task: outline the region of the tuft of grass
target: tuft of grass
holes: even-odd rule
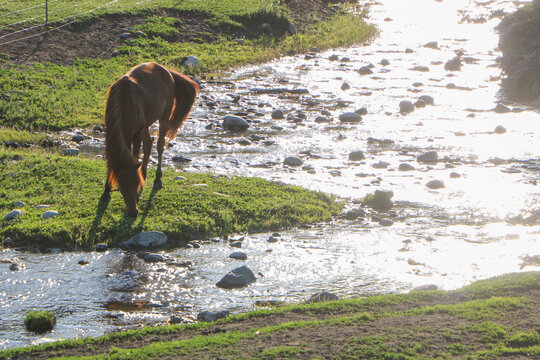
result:
[[[31,311],[25,316],[24,323],[27,331],[38,333],[44,333],[53,329],[56,323],[56,319],[53,312],[47,311]]]
[[[508,339],[507,344],[509,346],[512,348],[523,348],[536,346],[540,345],[540,334],[536,333],[518,332],[520,333],[515,334]]]

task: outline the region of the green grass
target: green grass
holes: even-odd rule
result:
[[[89,127],[102,124],[107,90],[110,84],[136,64],[146,61],[155,61],[184,72],[209,75],[243,65],[260,63],[282,55],[303,52],[314,46],[323,49],[339,47],[366,42],[376,34],[375,28],[366,24],[360,16],[341,14],[305,29],[299,34],[285,36],[282,31],[290,21],[287,10],[277,0],[188,0],[182,1],[158,0],[135,7],[136,0],[125,0],[89,14],[82,19],[80,26],[84,28],[84,22],[99,21],[100,16],[111,16],[115,14],[138,14],[146,17],[146,22],[138,27],[146,34],[125,42],[117,50],[121,55],[109,60],[94,60],[82,59],[69,66],[51,64],[13,65],[4,59],[0,64],[0,129],[12,129],[31,133]],[[209,26],[221,32],[211,36],[213,41],[204,41],[200,38],[190,42],[177,42],[179,20],[170,16],[158,15],[157,10],[195,13],[204,17]],[[41,3],[42,1],[8,2],[3,5],[7,12]],[[198,57],[202,68],[198,70],[182,68],[183,59],[190,55]],[[0,18],[0,24],[7,24],[33,15],[34,10]],[[251,35],[243,42],[235,41],[235,35],[239,32]],[[72,1],[57,1],[53,6],[66,7]],[[250,26],[262,23],[268,24],[266,28],[252,30]],[[0,130],[0,140],[10,134],[5,130]],[[41,141],[30,136],[32,143]],[[66,14],[58,13],[58,20]]]
[[[81,158],[63,157],[58,155],[0,150],[0,236],[37,244],[41,246],[76,247],[91,247],[94,243],[105,242],[113,245],[139,232],[154,230],[165,232],[171,240],[185,240],[230,234],[236,232],[271,230],[290,227],[303,223],[310,223],[327,220],[340,211],[341,205],[326,195],[297,187],[279,184],[256,178],[217,177],[210,174],[182,173],[166,170],[164,176],[164,189],[158,192],[151,191],[154,171],[149,171],[149,184],[138,201],[141,213],[137,219],[123,217],[124,202],[119,192],[112,192],[112,199],[105,212],[97,206],[104,184],[106,171],[104,161]],[[13,203],[17,201],[24,201],[24,215],[13,221],[2,221],[5,214],[14,209]],[[41,216],[45,210],[57,210],[61,215],[44,221]],[[49,205],[50,209],[38,209],[37,205]],[[178,175],[184,176],[187,180],[173,180]],[[203,183],[207,186],[192,186]]]
[[[88,355],[105,344],[131,344],[133,340],[189,331],[200,332],[208,328],[222,328],[234,323],[236,330],[243,321],[261,320],[256,324],[243,329],[222,333],[206,331],[209,335],[197,335],[183,340],[151,343],[138,348],[109,348],[104,355],[81,357],[87,359],[164,358],[175,355],[187,358],[202,358],[204,353],[212,358],[229,355],[235,358],[314,358],[311,341],[298,341],[293,335],[312,329],[315,333],[329,328],[337,331],[351,327],[369,330],[363,335],[351,336],[333,356],[337,359],[375,358],[386,359],[490,359],[521,355],[540,356],[540,337],[537,332],[520,330],[522,323],[513,313],[522,307],[502,305],[517,303],[529,307],[529,311],[537,309],[537,303],[532,304],[518,293],[513,296],[507,294],[504,301],[496,296],[508,286],[525,291],[531,280],[535,278],[537,287],[540,281],[540,272],[529,272],[509,275],[481,281],[483,292],[471,295],[471,289],[478,288],[478,283],[453,291],[437,291],[424,293],[392,294],[361,299],[357,298],[323,303],[294,304],[237,315],[211,323],[199,323],[191,325],[176,325],[146,328],[115,333],[96,338],[77,339],[23,348],[0,351],[0,359],[13,358],[26,354],[38,355],[40,351],[55,351],[57,356],[74,347],[88,350]],[[411,328],[408,321],[389,327],[383,320],[388,320],[411,317],[413,323],[430,316],[440,315],[440,309],[451,318],[463,319],[471,325],[462,326],[463,321],[456,321],[454,325],[448,324],[441,328],[425,324]],[[478,322],[476,318],[462,315],[478,311],[480,303],[486,301],[486,308],[496,312],[496,318],[502,311],[504,320],[512,324],[504,326],[488,321]],[[296,345],[269,346],[250,353],[243,351],[242,343],[260,340],[263,344],[278,336],[288,338]],[[405,306],[418,307],[423,303],[430,303],[440,301],[438,305],[423,307],[434,311],[411,311],[379,310],[389,305],[399,308]],[[267,318],[293,319],[296,313],[298,320],[287,321],[274,325],[267,325]]]

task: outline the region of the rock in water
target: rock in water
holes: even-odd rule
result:
[[[254,274],[248,267],[244,265],[231,271],[222,278],[216,285],[221,288],[228,289],[242,288],[256,281],[256,278]]]
[[[429,189],[433,189],[434,190],[440,189],[445,187],[444,182],[440,180],[430,180],[426,185]]]
[[[201,67],[200,62],[198,58],[194,56],[188,56],[186,60],[183,63],[183,65],[189,68],[199,69]]]
[[[407,114],[413,112],[415,108],[413,103],[410,101],[406,100],[399,102],[399,109],[400,113],[405,114]]]
[[[243,131],[247,130],[250,126],[248,122],[242,118],[238,116],[232,115],[227,115],[229,116],[225,116],[223,120],[222,127],[227,130],[234,131]]]
[[[289,166],[295,167],[302,166],[303,164],[303,160],[297,157],[293,156],[290,156],[285,158],[283,164]]]
[[[349,153],[348,157],[350,161],[360,161],[364,159],[365,157],[364,152],[360,150],[355,150],[357,151],[351,151],[353,152]]]
[[[417,161],[421,163],[434,163],[438,162],[438,153],[435,151],[429,151],[427,152],[422,154],[417,157]]]
[[[358,114],[353,112],[348,112],[346,113],[340,114],[339,117],[340,122],[345,123],[358,123],[362,121],[362,119],[361,115]]]
[[[229,310],[223,310],[221,311],[204,311],[198,314],[197,317],[197,321],[204,322],[212,322],[222,318],[227,318],[225,317],[229,316],[230,312]]]
[[[151,231],[149,232],[145,232],[137,234],[126,242],[126,245],[136,248],[144,248],[161,247],[165,245],[168,240],[167,236],[163,233],[158,231]]]

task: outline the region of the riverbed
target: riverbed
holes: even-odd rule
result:
[[[187,323],[194,320],[199,312],[207,310],[248,311],[260,300],[295,302],[306,300],[316,292],[328,291],[342,298],[406,291],[430,283],[441,289],[455,289],[473,281],[510,272],[538,270],[540,251],[540,197],[537,184],[540,179],[540,117],[537,110],[522,104],[506,103],[501,99],[496,27],[502,14],[514,11],[521,4],[513,1],[435,0],[382,0],[370,6],[369,20],[378,26],[381,34],[368,45],[282,58],[263,65],[238,69],[217,81],[203,81],[201,95],[191,117],[172,146],[166,152],[167,164],[183,171],[205,171],[227,175],[256,176],[334,194],[347,202],[347,210],[359,208],[359,201],[376,190],[393,191],[393,208],[375,217],[339,218],[329,223],[282,231],[278,242],[269,242],[270,234],[246,234],[241,249],[233,249],[225,239],[206,242],[199,248],[181,248],[166,252],[173,258],[193,261],[192,267],[173,267],[161,264],[148,264],[129,253],[115,249],[100,253],[63,252],[46,254],[3,250],[2,258],[18,258],[26,267],[13,273],[6,264],[0,264],[0,348],[8,348],[67,338],[100,335],[114,330],[167,322],[173,314]],[[23,322],[25,312],[35,309],[54,311],[58,320],[54,331],[40,336],[25,332]],[[214,285],[229,271],[245,264],[257,275],[257,282],[241,290],[223,290]],[[224,116],[237,114],[250,121],[250,128],[244,133],[231,133],[220,128]],[[400,112],[400,101],[416,102],[424,94],[433,99],[433,104],[419,102],[411,113]],[[363,114],[360,122],[340,122],[340,115],[354,111]],[[436,151],[438,161],[422,162],[416,159],[429,151]],[[287,166],[282,162],[291,155],[303,160],[301,166]],[[228,258],[236,250],[247,254],[245,262]],[[349,160],[350,152],[363,150],[364,160]],[[460,68],[449,68],[448,61],[460,56]],[[425,186],[434,179],[444,186],[436,189]],[[272,119],[273,111],[281,110],[285,119]],[[181,156],[190,161],[173,161]]]

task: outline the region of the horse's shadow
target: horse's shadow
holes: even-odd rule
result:
[[[138,217],[130,217],[124,214],[124,215],[118,222],[115,230],[115,234],[125,233],[123,232],[132,233],[140,233],[144,228],[145,223],[149,213],[152,209],[154,199],[159,189],[152,188],[152,189],[144,205],[140,210]],[[97,242],[105,240],[100,234],[99,231],[103,218],[107,210],[110,201],[105,202],[99,202],[97,206],[93,222],[89,231],[88,242],[87,246],[92,246]]]

